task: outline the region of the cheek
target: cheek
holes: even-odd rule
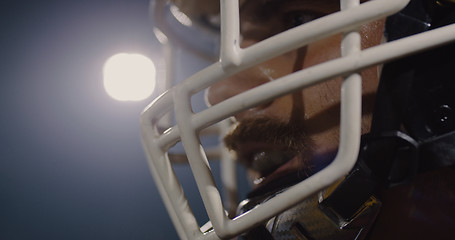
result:
[[[310,44],[307,48],[304,59],[302,68],[306,68],[334,59],[341,57],[340,49],[341,39],[341,35],[337,35],[333,36],[314,43]]]
[[[330,116],[330,118],[337,119],[339,114],[338,105],[340,102],[340,91],[342,82],[342,78],[336,78],[313,86],[312,86],[303,90],[303,102],[305,110],[305,118],[310,119],[316,115],[320,114],[324,112]]]
[[[383,36],[385,24],[385,19],[381,19],[383,20],[378,20],[361,26],[360,33],[361,31],[362,41],[362,49],[365,49],[374,46],[379,45],[383,39]]]
[[[303,90],[306,118],[311,118],[311,116],[320,112],[329,107],[339,103],[340,99],[341,78],[336,78]],[[340,51],[341,35],[337,35],[332,37],[322,40],[308,46],[306,54],[302,68],[306,68],[332,59],[339,58],[341,54]],[[383,36],[384,20],[380,20],[361,26],[362,45],[362,49],[378,45],[381,43]],[[362,71],[362,91],[363,95],[376,93],[379,81],[379,72],[378,67],[372,67]],[[365,107],[369,108],[373,104],[366,103]]]
[[[211,86],[208,90],[206,94],[209,105],[213,105],[238,94],[268,82],[275,80],[292,72],[295,57],[293,53],[289,53],[275,58],[254,67],[246,70],[227,79],[221,81]]]
[[[363,94],[368,94],[375,93],[377,89],[379,82],[379,72],[378,67],[375,66],[364,70],[363,72],[362,70],[362,80],[363,78],[362,85],[362,90]]]
[[[220,81],[209,87],[206,93],[206,98],[209,105],[214,105],[222,101],[253,88],[265,83],[267,81],[265,78],[257,77],[261,74],[257,71],[251,70],[253,71],[248,71],[230,78]]]

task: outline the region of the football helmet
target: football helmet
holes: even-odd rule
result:
[[[227,239],[241,235],[246,239],[258,238],[265,239],[364,239],[381,206],[381,201],[372,194],[379,184],[386,186],[398,185],[414,177],[423,164],[415,160],[418,154],[441,155],[440,160],[424,162],[426,169],[453,165],[453,158],[447,158],[450,147],[440,148],[441,143],[455,143],[446,139],[435,144],[434,140],[453,131],[452,99],[443,99],[444,105],[433,99],[439,92],[430,95],[417,92],[427,90],[427,83],[411,84],[406,79],[410,73],[384,65],[378,92],[378,106],[375,110],[371,134],[361,136],[361,105],[362,101],[361,70],[386,63],[447,44],[455,40],[453,0],[414,1],[410,0],[340,0],[340,10],[276,34],[248,47],[241,47],[242,36],[240,26],[239,10],[246,0],[197,1],[177,1],[156,0],[150,5],[155,25],[154,30],[163,47],[167,65],[166,80],[167,90],[146,107],[141,116],[143,144],[154,179],[180,238],[185,239]],[[277,98],[331,79],[342,76],[339,143],[338,150],[330,164],[303,179],[294,179],[270,191],[254,191],[237,209],[236,196],[235,156],[223,146],[222,140],[217,146],[203,143],[206,136],[223,135],[232,127],[234,115]],[[341,57],[294,72],[231,97],[199,111],[195,111],[192,98],[216,83],[263,62],[335,34],[342,34]],[[173,169],[173,163],[189,163],[210,221],[203,226],[199,225],[189,205],[184,191]],[[174,64],[176,48],[184,49],[211,63],[209,66],[176,84]],[[361,50],[359,29],[363,24],[387,18],[385,34],[388,41],[376,46]],[[222,177],[229,201],[224,201],[211,170],[211,159],[222,161]],[[398,106],[389,96],[397,92],[406,93],[406,106]],[[422,56],[397,63],[406,66],[411,60],[416,70]],[[178,144],[183,145],[183,154],[171,150]],[[403,121],[401,109],[412,110]],[[428,110],[438,117],[427,120]],[[446,85],[434,83],[432,87],[437,88]],[[424,76],[428,72],[422,71],[415,75]],[[404,123],[406,128],[406,134],[401,131]],[[385,76],[394,80],[382,81]],[[413,116],[423,121],[412,121]],[[425,105],[419,96],[425,96]],[[441,79],[446,73],[440,70]],[[378,157],[389,161],[377,161]]]

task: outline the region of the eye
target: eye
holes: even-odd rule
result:
[[[284,20],[285,27],[288,29],[307,23],[320,17],[320,14],[308,12],[298,11],[292,11],[294,12],[290,12],[286,13]]]

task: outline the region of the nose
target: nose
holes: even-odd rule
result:
[[[246,70],[229,78],[216,83],[209,88],[207,92],[207,100],[209,105],[213,105],[251,89],[279,78],[294,71],[295,64],[289,64],[289,57],[294,58],[291,53],[277,57],[273,59]],[[248,118],[267,117],[278,119],[288,119],[289,114],[291,113],[294,97],[288,95],[270,101],[242,112],[235,115],[236,119],[240,120]]]

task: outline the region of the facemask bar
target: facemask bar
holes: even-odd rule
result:
[[[408,4],[409,0],[373,0],[359,5],[358,0],[341,0],[342,11],[313,21],[265,40],[245,49],[239,48],[239,31],[238,2],[231,0],[221,0],[222,25],[221,56],[220,61],[203,70],[166,92],[144,110],[141,119],[144,146],[155,181],[178,232],[181,239],[211,239],[226,238],[237,235],[281,212],[296,204],[309,195],[328,186],[345,175],[353,166],[357,158],[360,140],[360,108],[361,94],[360,77],[355,72],[399,57],[449,42],[455,38],[455,26],[452,25],[425,33],[360,51],[360,38],[356,30],[362,24],[386,17],[400,10]],[[351,75],[345,78],[341,91],[340,146],[335,160],[324,169],[288,190],[251,210],[233,219],[227,218],[220,196],[213,179],[204,149],[200,145],[198,133],[205,128],[237,113],[270,100],[290,93],[298,89],[306,87],[340,75]],[[192,113],[190,99],[192,95],[219,81],[254,65],[323,38],[341,32],[346,33],[342,43],[342,57],[302,70],[235,96],[198,113]],[[192,213],[185,196],[172,169],[167,150],[179,140],[183,143],[191,167],[214,231],[205,233],[201,231]],[[161,134],[157,127],[157,121],[170,111],[175,113],[177,124]]]
[[[166,67],[165,71],[164,84],[166,90],[170,88],[177,83],[175,76],[175,68],[178,46],[192,52],[202,54],[202,58],[214,59],[219,53],[219,37],[209,30],[203,31],[202,41],[195,41],[182,45],[182,41],[178,39],[184,38],[183,33],[190,35],[198,34],[201,38],[201,27],[194,23],[189,26],[184,26],[176,19],[172,17],[171,8],[176,8],[165,0],[151,1],[149,10],[155,21],[154,32],[162,47],[162,53]],[[208,160],[220,161],[220,168],[221,182],[223,186],[225,195],[225,199],[224,203],[230,215],[234,215],[238,205],[237,177],[236,166],[234,159],[235,156],[225,148],[223,143],[205,150]],[[230,129],[232,120],[227,119],[219,123],[209,127],[200,132],[200,136],[223,136]],[[172,113],[168,111],[156,124],[159,132],[163,132],[166,129],[172,126]],[[188,164],[188,160],[185,152],[167,153],[171,163],[176,164]],[[176,13],[185,15],[181,11]]]

